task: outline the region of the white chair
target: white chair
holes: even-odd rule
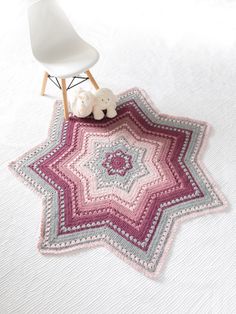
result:
[[[55,0],[39,0],[29,6],[28,13],[30,32],[30,36],[32,51],[35,58],[44,66],[45,70],[41,91],[41,95],[44,95],[48,78],[52,80],[62,91],[64,107],[64,113],[65,119],[68,119],[68,107],[67,90],[77,84],[72,86],[72,82],[76,78],[82,79],[83,81],[89,78],[95,89],[99,89],[98,85],[89,70],[98,60],[99,56],[98,52],[81,38],[79,36],[64,13]],[[67,87],[66,82],[66,78],[72,78],[71,82]],[[86,73],[87,77],[83,77],[79,76],[82,72]]]

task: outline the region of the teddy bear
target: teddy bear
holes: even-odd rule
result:
[[[71,105],[70,111],[76,116],[82,118],[89,116],[92,113],[95,99],[94,95],[89,91],[86,91],[82,89],[79,89],[79,90],[75,96],[74,100]]]
[[[105,115],[103,111],[104,110],[106,110],[106,116],[109,118],[114,118],[117,114],[116,110],[116,106],[117,98],[111,90],[107,88],[101,88],[96,91],[94,95],[95,97],[95,101],[94,105],[93,110],[94,119],[99,120],[101,120]]]
[[[87,91],[80,89],[71,105],[71,112],[76,116],[82,118],[86,117],[93,113],[94,119],[97,120],[101,120],[105,115],[103,110],[106,110],[106,116],[111,119],[117,115],[116,108],[117,97],[113,93],[110,89],[102,88],[97,90],[94,94],[89,91]]]

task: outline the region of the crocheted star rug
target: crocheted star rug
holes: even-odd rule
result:
[[[221,210],[225,207],[226,202],[207,173],[200,159],[208,132],[207,123],[190,119],[170,116],[158,113],[148,96],[142,90],[134,88],[120,95],[117,109],[118,113],[116,118],[96,121],[90,117],[82,119],[71,116],[67,122],[63,118],[63,107],[60,101],[56,102],[47,140],[10,164],[10,168],[35,190],[43,196],[43,216],[39,248],[42,253],[60,253],[71,250],[102,245],[107,248],[139,270],[152,277],[159,272],[171,243],[178,223],[187,218]]]

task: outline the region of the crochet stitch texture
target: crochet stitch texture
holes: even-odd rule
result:
[[[140,89],[134,88],[120,95],[117,108],[118,114],[115,118],[96,121],[91,118],[80,119],[72,117],[66,122],[63,118],[63,107],[61,102],[56,102],[48,139],[43,143],[10,164],[12,170],[44,197],[44,209],[42,223],[42,230],[39,248],[42,253],[58,253],[79,248],[103,245],[136,268],[151,277],[156,276],[160,269],[168,249],[178,222],[189,217],[224,209],[226,202],[205,170],[199,158],[208,130],[208,125],[204,122],[161,114],[157,112],[147,95]]]

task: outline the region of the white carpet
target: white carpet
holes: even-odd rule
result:
[[[236,102],[236,1],[173,1],[88,1],[63,0],[62,4],[79,33],[97,48],[102,56],[92,72],[102,86],[109,87],[118,93],[136,85],[145,89],[161,112],[208,121],[213,127],[203,161],[230,203],[227,212],[201,217],[183,224],[177,236],[163,272],[156,282],[140,274],[103,248],[92,249],[62,256],[42,256],[37,250],[42,204],[41,200],[11,174],[7,168],[8,163],[46,138],[54,100],[61,96],[51,83],[46,90],[50,97],[39,96],[43,69],[34,61],[30,51],[25,6],[22,0],[2,1],[0,15],[0,162],[0,313],[35,313],[39,314],[58,313],[165,313],[219,313],[236,314]]]

